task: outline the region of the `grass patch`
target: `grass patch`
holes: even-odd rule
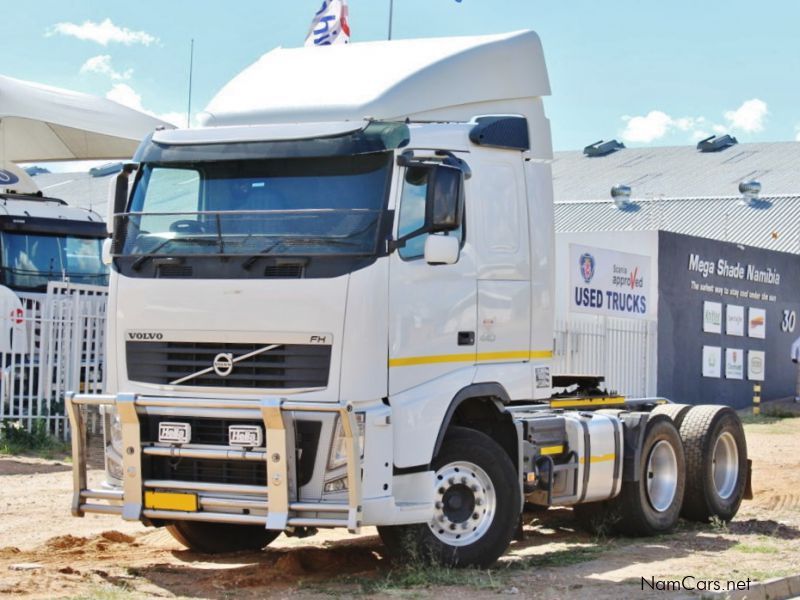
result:
[[[505,567],[501,567],[498,571],[506,570],[511,571],[541,567],[558,567],[569,566],[586,562],[596,559],[601,554],[610,548],[610,544],[602,543],[598,543],[593,545],[572,547],[568,549],[531,556],[518,560],[512,561]]]
[[[396,595],[400,592],[408,592],[400,595],[414,597],[416,591],[439,587],[458,586],[475,590],[500,592],[511,585],[513,577],[520,571],[534,568],[553,567],[565,567],[593,560],[609,548],[609,543],[600,545],[581,546],[502,562],[490,569],[461,568],[449,568],[426,564],[420,561],[394,567],[376,577],[350,576],[338,577],[324,585],[313,583],[306,583],[303,587],[307,590],[343,598],[358,595],[389,594]]]
[[[743,424],[752,425],[765,425],[772,424],[787,419],[791,419],[800,417],[800,413],[793,411],[776,407],[774,408],[762,408],[762,412],[758,415],[749,414],[741,415],[741,420]]]
[[[70,453],[70,445],[50,435],[46,420],[40,419],[32,422],[31,432],[27,430],[21,421],[4,421],[0,430],[0,455],[19,455],[34,456],[49,459],[65,459]]]
[[[432,566],[410,565],[388,572],[385,576],[374,580],[362,582],[361,589],[364,594],[384,593],[394,590],[448,586],[466,586],[475,590],[498,590],[503,585],[496,573],[491,570],[463,569],[456,569]]]
[[[762,537],[753,542],[741,542],[736,544],[733,548],[734,551],[741,552],[747,554],[775,554],[779,553],[779,548],[774,545],[769,538]]]
[[[70,600],[128,600],[137,597],[141,597],[141,595],[135,593],[126,587],[118,587],[109,585],[103,586],[95,586],[87,592],[70,598]]]

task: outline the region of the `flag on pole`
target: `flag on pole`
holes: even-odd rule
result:
[[[338,44],[347,44],[350,40],[350,31],[348,19],[349,15],[347,0],[323,0],[322,7],[315,15],[305,42],[305,46],[324,46]]]

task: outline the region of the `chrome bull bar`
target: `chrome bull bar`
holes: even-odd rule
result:
[[[268,529],[281,531],[291,527],[345,527],[352,532],[358,532],[361,524],[361,494],[360,453],[355,416],[351,405],[296,402],[278,398],[267,398],[256,401],[157,397],[131,394],[105,395],[67,393],[66,405],[71,427],[73,474],[72,515],[82,517],[87,512],[121,515],[124,520],[194,520],[211,522],[261,525]],[[298,501],[295,474],[296,451],[292,412],[337,413],[342,423],[347,457],[348,503]],[[227,416],[234,414],[260,417],[265,427],[266,451],[248,451],[231,448],[203,449],[141,445],[139,415],[148,413],[148,409],[173,409],[192,417],[192,410],[202,409],[204,416]],[[143,479],[141,465],[143,455],[167,456],[227,460],[261,461],[265,463],[267,485],[263,486]],[[87,477],[86,421],[83,406],[115,406],[120,419],[122,439],[123,490],[88,489]],[[145,491],[150,489],[193,492],[198,494],[199,511],[158,510],[145,507],[143,501]],[[250,510],[265,511],[267,516],[247,514]],[[334,514],[336,518],[320,518],[314,514]],[[98,504],[99,500],[118,504]],[[230,498],[231,494],[245,498]],[[203,510],[213,508],[214,512]]]

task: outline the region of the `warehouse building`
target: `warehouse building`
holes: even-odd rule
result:
[[[557,244],[557,300],[559,320],[556,342],[557,369],[566,372],[606,372],[609,386],[629,394],[660,395],[688,403],[726,403],[741,408],[750,405],[754,396],[772,399],[794,395],[795,373],[788,348],[800,333],[795,324],[800,307],[800,191],[800,142],[740,144],[727,135],[694,146],[627,149],[616,141],[596,143],[579,152],[557,152],[554,167]]]

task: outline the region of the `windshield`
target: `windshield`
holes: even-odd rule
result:
[[[95,238],[87,238],[59,235],[30,234],[18,232],[2,232],[2,283],[10,288],[22,291],[46,291],[48,281],[68,281],[77,283],[108,285],[108,272],[101,259],[101,248],[102,240]]]
[[[115,254],[128,256],[269,255],[370,255],[376,252],[380,219],[385,206],[391,163],[391,152],[357,156],[307,159],[234,160],[193,163],[148,164],[144,166],[130,205],[130,212],[123,217],[119,229],[122,236],[115,245]]]

